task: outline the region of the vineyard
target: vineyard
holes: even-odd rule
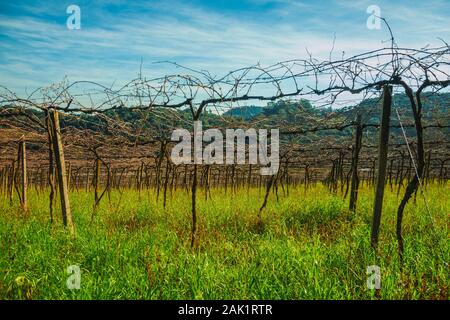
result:
[[[2,86],[0,99],[0,299],[448,299],[449,222],[450,134],[449,97],[450,65],[448,44],[438,48],[399,48],[392,37],[391,46],[343,59],[320,61],[314,58],[287,61],[266,67],[258,65],[234,70],[221,77],[168,62],[178,73],[152,79],[140,76],[117,90],[91,81],[64,81],[23,97]],[[216,136],[225,136],[225,130],[233,128],[231,163],[207,163],[190,159],[185,163],[174,163],[172,150],[180,142],[171,135],[176,128],[191,132],[200,120],[204,129],[216,130]],[[275,174],[261,175],[264,165],[250,162],[252,129],[268,131],[272,155],[279,148]],[[66,289],[67,268],[74,265],[81,269],[80,289]],[[373,290],[366,285],[369,265],[381,268],[381,287]],[[228,140],[207,156],[221,158],[230,146]],[[205,134],[200,152],[204,155],[208,141]],[[239,161],[239,143],[247,160]],[[280,144],[274,144],[276,132]]]

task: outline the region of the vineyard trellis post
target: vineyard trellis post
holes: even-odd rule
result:
[[[25,140],[22,140],[20,144],[21,145],[20,149],[21,155],[21,186],[21,201],[22,208],[25,212],[27,211],[28,203],[27,191],[28,187],[28,180],[27,163],[26,144]]]
[[[378,151],[378,163],[376,185],[376,189],[374,205],[373,217],[371,235],[371,243],[374,248],[377,246],[382,210],[383,201],[386,176],[387,160],[389,136],[389,127],[392,97],[392,86],[386,85],[383,88],[383,100],[381,121]]]
[[[361,114],[357,115],[356,123],[355,142],[353,150],[352,165],[351,163],[352,177],[351,184],[350,199],[349,210],[354,211],[356,210],[357,198],[359,185],[358,168],[358,161],[360,150],[361,150],[362,136]]]
[[[13,204],[14,193],[13,191],[15,183],[15,162],[13,159],[11,165],[9,180],[8,185],[8,189],[9,201],[11,207]]]
[[[94,186],[94,212],[99,202],[99,193],[101,174],[101,163],[99,158],[97,157],[95,161],[94,178],[94,182],[93,180]]]
[[[75,234],[75,229],[73,223],[69,197],[68,193],[67,174],[65,163],[64,153],[62,141],[61,132],[59,121],[59,116],[58,112],[54,110],[50,110],[50,116],[52,124],[53,133],[52,138],[56,166],[58,178],[57,180],[58,182],[60,194],[61,207],[63,222],[64,226],[68,227],[71,234]]]
[[[49,115],[48,110],[45,110],[46,127],[47,131],[48,143],[49,147],[48,148],[49,158],[48,181],[50,187],[49,200],[50,223],[53,223],[53,204],[56,184],[55,177],[54,153],[53,142],[52,126]]]

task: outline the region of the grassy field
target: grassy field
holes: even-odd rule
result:
[[[373,190],[365,185],[360,192],[357,213],[347,211],[348,201],[330,193],[325,187],[319,184],[305,192],[303,187],[291,188],[287,197],[280,192],[279,202],[273,193],[263,214],[263,228],[257,224],[257,215],[264,196],[257,189],[241,190],[236,194],[224,194],[223,190],[212,190],[212,200],[205,201],[203,193],[198,196],[198,242],[194,248],[190,248],[190,195],[181,190],[169,198],[166,210],[162,209],[162,198],[157,204],[155,192],[127,190],[122,195],[117,191],[112,192],[110,200],[103,199],[93,222],[91,222],[93,195],[82,192],[70,194],[76,230],[76,238],[71,237],[63,227],[57,209],[55,222],[52,226],[49,221],[47,194],[30,191],[30,211],[25,217],[17,205],[10,207],[9,202],[0,195],[0,299],[373,299],[377,297],[384,299],[449,299],[449,271],[443,262],[449,260],[449,220],[450,197],[448,187],[429,185],[426,192],[436,227],[436,234],[419,193],[416,204],[411,201],[406,210],[404,223],[405,253],[403,267],[399,262],[395,232],[395,213],[400,199],[387,188],[385,198],[378,255],[374,253],[369,241]],[[368,290],[366,267],[377,264],[381,269],[381,291]],[[81,289],[69,290],[66,285],[67,269],[71,264],[81,267]]]

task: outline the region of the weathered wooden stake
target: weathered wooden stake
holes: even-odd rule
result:
[[[361,149],[362,138],[362,134],[361,115],[358,113],[356,123],[355,142],[353,147],[352,168],[352,178],[351,183],[350,200],[349,209],[354,212],[356,209],[358,190],[359,186],[358,167],[359,154]]]
[[[194,164],[193,176],[192,185],[192,219],[191,240],[191,247],[193,247],[195,243],[196,238],[197,224],[196,200],[197,184],[197,164]]]
[[[20,143],[20,156],[21,178],[21,205],[22,209],[26,212],[28,210],[27,193],[28,185],[27,168],[26,147],[26,143],[23,139]]]
[[[46,111],[46,120],[47,132],[49,147],[48,151],[49,153],[49,160],[48,179],[49,187],[50,185],[49,203],[50,223],[53,223],[53,202],[54,200],[56,183],[55,178],[54,152],[53,143],[52,125],[48,111]]]
[[[96,158],[95,164],[94,179],[94,208],[96,208],[98,204],[99,200],[99,191],[101,175],[101,163],[99,158]]]
[[[69,197],[68,191],[67,176],[61,133],[59,121],[59,115],[57,111],[51,110],[49,113],[51,118],[52,124],[53,135],[52,136],[56,167],[57,171],[60,195],[63,224],[68,227],[71,234],[75,234],[75,228],[73,223]]]
[[[379,148],[378,157],[378,171],[376,183],[376,189],[371,236],[371,243],[374,248],[377,246],[381,218],[382,208],[386,178],[387,156],[388,152],[389,132],[389,127],[391,107],[392,97],[392,87],[386,85],[383,89],[383,105],[380,130]]]

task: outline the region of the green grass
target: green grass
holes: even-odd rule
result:
[[[17,205],[10,207],[6,198],[0,196],[0,299],[374,299],[376,292],[366,287],[366,267],[377,264],[381,269],[381,289],[377,294],[383,299],[449,299],[448,269],[443,262],[449,260],[449,217],[450,199],[447,186],[428,185],[426,193],[436,227],[435,234],[422,198],[418,194],[416,205],[412,201],[407,205],[404,224],[405,252],[403,266],[399,262],[395,232],[395,215],[400,199],[387,188],[385,197],[378,255],[374,253],[369,241],[373,190],[365,186],[360,191],[357,213],[347,211],[348,203],[339,195],[333,195],[320,184],[305,192],[304,187],[290,188],[288,197],[279,190],[279,202],[272,193],[263,215],[263,229],[258,224],[257,215],[264,196],[257,189],[243,190],[234,195],[219,189],[212,190],[212,200],[205,201],[201,191],[198,197],[198,242],[194,249],[190,249],[190,195],[181,190],[169,196],[166,211],[162,206],[162,199],[157,203],[154,190],[140,192],[128,190],[121,195],[118,191],[112,192],[110,202],[105,196],[91,224],[93,194],[73,192],[70,196],[76,229],[76,238],[71,237],[62,225],[58,208],[55,214],[56,221],[50,226],[48,212],[48,194],[30,191],[30,213],[25,217]],[[70,290],[66,288],[67,268],[70,264],[81,267],[81,290]]]

